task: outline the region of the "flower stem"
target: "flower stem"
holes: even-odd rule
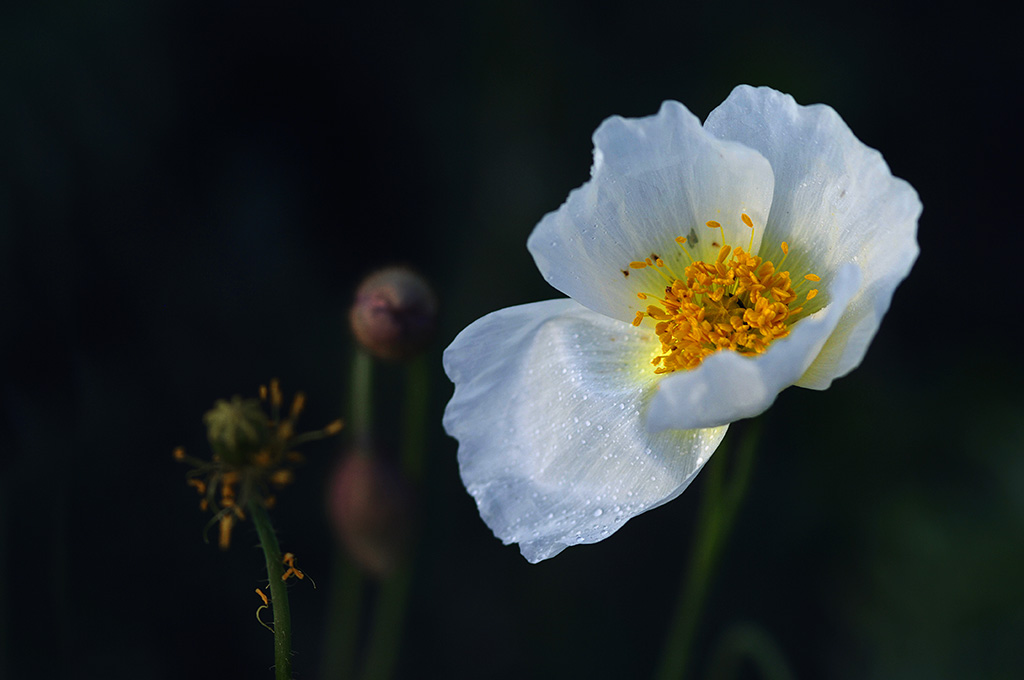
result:
[[[350,680],[356,677],[357,645],[364,588],[364,575],[344,554],[338,547],[333,558],[332,590],[324,651],[324,658],[321,677],[342,680]]]
[[[372,439],[373,417],[373,358],[361,348],[357,348],[354,352],[351,380],[350,404],[351,420],[349,424],[349,428],[357,448],[366,448]]]
[[[427,413],[430,401],[429,386],[429,365],[426,358],[421,356],[410,363],[407,372],[405,411],[405,424],[402,447],[402,466],[404,475],[414,484],[420,483],[423,472],[425,444],[427,433]]]
[[[737,623],[722,638],[712,658],[707,677],[711,680],[733,680],[739,676],[740,663],[744,657],[759,669],[761,677],[767,680],[793,680],[794,676],[778,646],[768,633],[753,623]]]
[[[285,570],[277,538],[265,509],[259,501],[255,499],[247,502],[247,508],[253,520],[265,556],[273,616],[274,642],[276,680],[291,680],[291,620],[286,584],[282,578]]]
[[[414,538],[402,566],[380,587],[363,676],[363,680],[388,680],[393,674],[399,654],[413,572],[416,544]],[[410,363],[407,373],[404,427],[402,446],[402,473],[414,484],[418,484],[423,473],[427,415],[429,404],[429,367],[425,357],[419,357]]]
[[[656,677],[660,680],[678,680],[685,677],[697,627],[712,577],[748,486],[760,427],[756,421],[739,434],[739,443],[734,446],[736,454],[731,479],[725,480],[728,457],[723,455],[725,447],[720,450],[707,471],[691,553],[691,562],[681,585],[675,610]],[[734,429],[732,441],[737,434]]]
[[[339,547],[334,552],[333,560],[331,605],[328,618],[322,677],[349,680],[356,677],[361,614],[365,587],[365,577],[358,567],[349,559]],[[356,451],[360,455],[371,455],[373,436],[373,385],[374,359],[358,345],[353,352],[351,371],[349,384],[348,427]]]

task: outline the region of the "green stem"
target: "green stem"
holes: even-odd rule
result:
[[[362,603],[364,577],[359,569],[344,555],[344,551],[339,548],[335,550],[333,562],[331,605],[329,614],[323,666],[321,677],[325,679],[340,680],[351,680],[355,675],[360,615]]]
[[[408,368],[407,377],[405,415],[402,449],[402,465],[404,476],[414,484],[420,483],[423,472],[425,445],[427,433],[427,412],[429,405],[429,365],[425,356],[421,356],[411,362]]]
[[[378,594],[362,680],[386,680],[392,676],[398,656],[405,615],[407,597],[412,578],[412,567],[406,563],[382,585]]]
[[[741,661],[745,658],[760,670],[761,676],[767,680],[793,680],[794,676],[778,646],[768,633],[753,623],[740,623],[734,625],[723,637],[713,656],[707,677],[711,680],[733,680],[739,675]]]
[[[291,617],[286,584],[282,577],[284,573],[284,566],[277,538],[265,509],[259,501],[254,499],[247,503],[247,508],[253,520],[265,556],[273,615],[274,642],[276,680],[291,680]]]
[[[712,577],[748,486],[760,427],[757,422],[746,428],[737,447],[732,478],[726,483],[725,477],[728,458],[725,454],[728,447],[722,447],[707,469],[698,517],[698,522],[691,550],[691,562],[681,585],[674,614],[656,676],[660,680],[678,680],[685,677],[697,627]]]
[[[356,348],[353,359],[351,382],[351,401],[350,405],[351,419],[349,423],[349,430],[357,447],[365,449],[372,441],[373,415],[373,358],[360,348]]]
[[[414,572],[415,542],[414,537],[403,564],[382,586],[378,596],[363,677],[364,680],[386,680],[392,676],[398,659],[407,608],[408,597]],[[429,405],[429,365],[425,357],[419,357],[411,362],[407,370],[406,396],[402,450],[402,471],[406,479],[415,485],[419,483],[423,474],[427,417]]]

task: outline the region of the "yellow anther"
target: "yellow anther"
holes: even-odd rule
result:
[[[339,419],[328,424],[324,429],[324,433],[327,435],[332,435],[337,433],[341,431],[343,427],[343,422]]]
[[[808,292],[808,293],[806,297],[806,300],[812,300],[819,293],[818,289],[813,289]]]
[[[789,247],[787,242],[783,241],[781,244],[781,249],[784,255],[788,255],[789,251]]]
[[[297,418],[303,409],[305,404],[305,394],[299,391],[295,396],[291,407],[290,416],[293,420]]]
[[[646,300],[648,296],[645,293],[641,292],[637,292],[637,297],[642,300]]]
[[[817,282],[821,280],[820,277],[814,274],[808,274],[804,276],[805,280],[813,282]]]
[[[687,239],[686,237],[680,236],[681,237],[676,237],[675,240],[678,244],[682,245],[686,243]]]
[[[287,468],[282,468],[275,471],[270,475],[269,480],[272,483],[278,486],[284,486],[290,484],[294,479],[294,472]]]
[[[658,258],[655,260],[655,264],[659,267],[663,267],[666,265],[665,264],[663,260],[664,259]]]
[[[638,261],[634,261],[629,264],[630,268],[637,269],[641,269],[647,266],[647,262]]]
[[[645,315],[643,311],[638,311],[633,321],[632,322],[632,326],[639,327]]]
[[[753,228],[753,223],[750,217],[746,213],[742,213],[741,218],[745,225],[750,228]]]

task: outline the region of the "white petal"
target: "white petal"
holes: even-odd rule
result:
[[[570,300],[557,300],[504,309],[480,319],[464,330],[444,353],[444,366],[456,389],[443,417],[446,430],[459,440],[460,475],[487,525],[507,544],[517,542],[528,561],[535,562],[554,556],[569,545],[597,542],[613,533],[632,517],[679,496],[716,448],[727,428],[649,434],[642,420],[657,381],[649,361],[659,345],[653,334],[595,313]]]
[[[780,391],[793,384],[806,372],[835,328],[860,284],[860,271],[855,264],[847,264],[834,278],[829,290],[830,304],[816,313],[796,323],[788,337],[773,342],[766,353],[752,358],[730,351],[722,351],[709,356],[696,369],[672,373],[662,380],[649,410],[648,425],[652,432],[672,428],[690,428],[715,426],[758,415],[771,405]]]
[[[847,262],[855,262],[863,272],[862,286],[816,361],[797,385],[821,389],[859,365],[890,303],[895,287],[906,277],[919,251],[916,241],[917,221],[923,208],[914,189],[903,180],[893,177],[881,154],[860,142],[834,110],[826,105],[800,106],[789,96],[768,88],[737,87],[708,118],[704,128],[719,138],[737,141],[760,151],[770,162],[775,173],[774,195],[765,238],[765,247],[775,248],[780,241],[788,241],[791,247],[790,270],[817,273],[826,282]]]
[[[638,308],[636,292],[656,292],[663,285],[650,270],[629,270],[630,261],[641,261],[656,252],[680,272],[689,262],[674,238],[694,234],[699,242],[688,250],[694,259],[713,259],[719,249],[711,244],[721,240],[721,234],[704,226],[711,219],[725,226],[727,242],[747,248],[752,231],[741,223],[741,213],[749,215],[756,225],[766,225],[773,189],[772,171],[766,160],[755,151],[736,143],[719,140],[706,133],[696,118],[678,102],[665,102],[657,115],[638,119],[612,117],[604,121],[594,135],[594,161],[591,180],[571,193],[559,210],[545,216],[528,239],[528,247],[548,283],[593,310],[624,321],[632,321]],[[650,273],[656,283],[653,291],[644,276]],[[754,232],[756,250],[763,228]]]

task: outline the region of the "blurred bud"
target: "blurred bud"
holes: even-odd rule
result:
[[[212,409],[203,416],[208,429],[208,438],[213,450],[222,461],[231,465],[240,465],[248,461],[270,442],[270,433],[266,415],[259,401],[255,399],[244,400],[236,394],[231,401],[218,400]]]
[[[328,514],[336,534],[355,562],[367,571],[379,577],[390,576],[399,567],[407,551],[411,539],[410,494],[403,480],[386,464],[377,457],[372,457],[356,451],[345,456],[333,472],[328,491]]]
[[[437,311],[437,300],[428,283],[419,275],[405,267],[389,267],[367,277],[357,290],[353,306],[350,311],[350,323],[356,339],[376,358],[388,360],[399,360],[409,358],[421,351],[431,339],[434,331]]]

